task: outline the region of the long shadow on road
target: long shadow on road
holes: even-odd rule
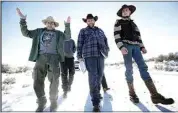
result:
[[[89,93],[84,107],[84,112],[92,112],[93,107],[92,104],[90,95]]]

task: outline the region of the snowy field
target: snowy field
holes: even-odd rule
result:
[[[109,66],[105,67],[105,72],[106,78],[108,85],[111,89],[111,90],[104,94],[102,89],[101,93],[103,97],[101,104],[101,111],[141,111],[145,112],[154,111],[171,112],[178,111],[178,91],[176,87],[178,86],[178,72],[171,72],[159,71],[155,70],[152,63],[147,63],[149,66],[149,71],[152,77],[159,92],[166,97],[172,97],[175,101],[175,103],[171,105],[160,105],[162,104],[155,105],[151,102],[150,95],[140,76],[136,66],[134,66],[134,81],[136,92],[140,100],[140,104],[134,104],[129,100],[127,83],[126,85],[124,71],[125,73],[125,68],[123,65],[117,66]],[[36,96],[33,90],[33,82],[31,72],[33,71],[31,70],[25,73],[7,75],[5,74],[2,75],[2,80],[6,79],[6,77],[15,77],[16,81],[7,92],[8,94],[3,93],[2,98],[2,111],[35,111],[37,106],[36,101]],[[80,71],[76,71],[74,81],[71,92],[68,94],[68,98],[64,99],[62,97],[63,92],[61,86],[61,77],[60,80],[59,93],[59,97],[58,102],[59,106],[57,111],[92,111],[92,104],[90,100],[88,81],[88,77],[87,73],[84,74]],[[46,85],[45,89],[47,98],[49,98],[49,83],[46,77]],[[49,106],[50,104],[48,100],[46,111],[49,111]]]

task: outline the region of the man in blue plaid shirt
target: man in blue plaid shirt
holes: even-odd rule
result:
[[[88,72],[89,79],[89,83],[91,99],[92,102],[94,107],[93,106],[93,111],[100,111],[100,87],[103,75],[104,69],[104,60],[108,55],[109,48],[108,45],[107,39],[103,31],[99,28],[95,26],[95,22],[99,19],[98,18],[96,15],[95,18],[92,14],[88,14],[85,20],[83,17],[83,20],[86,24],[87,22],[87,27],[80,30],[79,37],[78,35],[77,52],[77,57],[79,61],[84,61]]]

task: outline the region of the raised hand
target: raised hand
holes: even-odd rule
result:
[[[70,23],[71,22],[71,18],[70,15],[67,19],[68,20],[63,22],[67,23]]]
[[[19,18],[26,19],[27,15],[23,15],[19,8],[16,8],[17,14],[21,17]]]

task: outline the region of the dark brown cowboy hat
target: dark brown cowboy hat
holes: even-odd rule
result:
[[[130,8],[128,9],[132,12],[131,13],[130,15],[135,12],[136,8],[134,5],[125,5],[127,4],[123,5],[119,11],[117,13],[118,16],[122,17],[122,10],[125,8]]]
[[[94,19],[96,22],[98,20],[98,16],[95,16],[95,18],[92,14],[88,14],[86,18],[82,18],[82,19],[86,24],[87,19]]]

